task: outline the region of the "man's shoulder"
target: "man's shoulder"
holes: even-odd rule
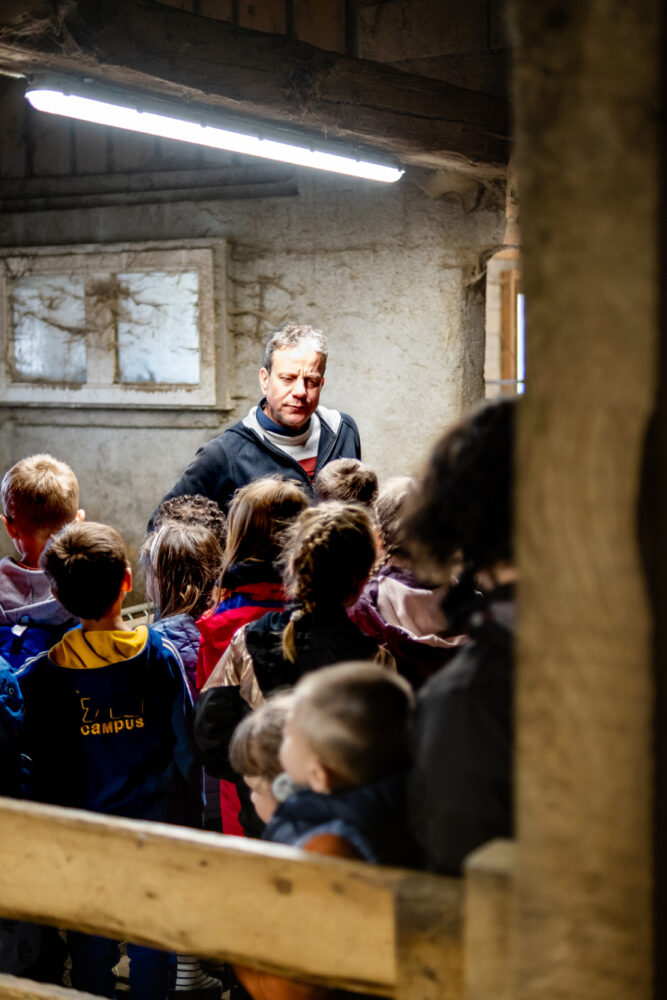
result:
[[[342,428],[349,428],[358,433],[357,424],[353,418],[347,413],[319,405],[316,411],[320,419],[333,433],[337,433]]]

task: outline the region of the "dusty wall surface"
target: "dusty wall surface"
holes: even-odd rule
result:
[[[227,241],[227,314],[230,410],[162,411],[127,409],[1,408],[0,469],[37,450],[48,450],[72,464],[82,483],[82,503],[90,516],[118,525],[135,548],[151,511],[201,445],[244,414],[259,397],[257,374],[267,334],[289,317],[323,328],[330,338],[330,362],[322,403],[352,413],[360,425],[364,457],[382,476],[414,470],[443,426],[483,394],[484,309],[483,282],[478,281],[480,255],[501,242],[503,213],[480,209],[467,215],[453,202],[429,199],[407,180],[391,187],[296,172],[299,195],[283,197],[133,205],[3,214],[0,218],[0,244],[7,247],[220,237]]]

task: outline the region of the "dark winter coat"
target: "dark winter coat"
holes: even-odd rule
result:
[[[308,789],[297,791],[280,804],[264,831],[263,839],[304,848],[312,838],[324,834],[330,834],[348,841],[364,860],[376,863],[400,866],[414,866],[417,861],[417,851],[407,826],[405,795],[406,774],[400,771],[373,784],[328,794],[320,794]]]
[[[409,780],[409,813],[414,835],[422,847],[429,869],[446,874],[460,874],[464,857],[490,839],[513,836],[512,768],[513,764],[513,660],[514,598],[512,588],[504,585],[469,608],[467,629],[471,638],[453,660],[426,682],[419,692],[413,742],[414,763]]]
[[[198,450],[194,458],[181,477],[164,499],[187,494],[201,494],[217,502],[221,509],[226,509],[236,489],[260,477],[278,474],[286,478],[295,480],[302,486],[309,497],[314,497],[311,479],[299,464],[282,450],[260,436],[249,415]],[[315,474],[328,462],[343,457],[360,458],[360,446],[359,433],[355,422],[349,415],[319,406],[316,411],[321,421],[321,426]]]

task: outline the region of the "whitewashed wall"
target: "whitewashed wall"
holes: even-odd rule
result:
[[[1,408],[0,469],[37,450],[46,450],[71,463],[81,480],[83,505],[90,516],[118,525],[135,549],[151,512],[199,446],[244,414],[258,396],[257,373],[266,336],[288,318],[317,325],[329,335],[331,353],[323,403],[352,413],[360,425],[364,457],[383,477],[416,469],[439,430],[483,394],[484,284],[479,278],[480,257],[502,241],[503,213],[481,209],[466,215],[457,203],[429,199],[406,179],[391,187],[297,172],[298,195],[218,201],[198,201],[7,213],[0,216],[0,244],[5,247],[218,237],[227,240],[227,316],[232,409],[222,412]]]

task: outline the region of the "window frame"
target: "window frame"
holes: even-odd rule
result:
[[[106,407],[212,409],[224,408],[226,400],[226,380],[223,368],[225,333],[225,240],[187,240],[178,241],[5,248],[0,251],[0,397],[2,405],[97,408]],[[52,274],[88,278],[128,272],[148,272],[152,271],[180,273],[195,270],[198,274],[199,382],[194,384],[140,382],[132,383],[115,381],[117,341],[112,309],[107,308],[106,315],[93,315],[94,311],[105,313],[94,298],[86,297],[86,320],[91,309],[91,324],[86,335],[87,381],[79,383],[16,380],[12,376],[9,352],[11,348],[11,282],[17,278]]]

